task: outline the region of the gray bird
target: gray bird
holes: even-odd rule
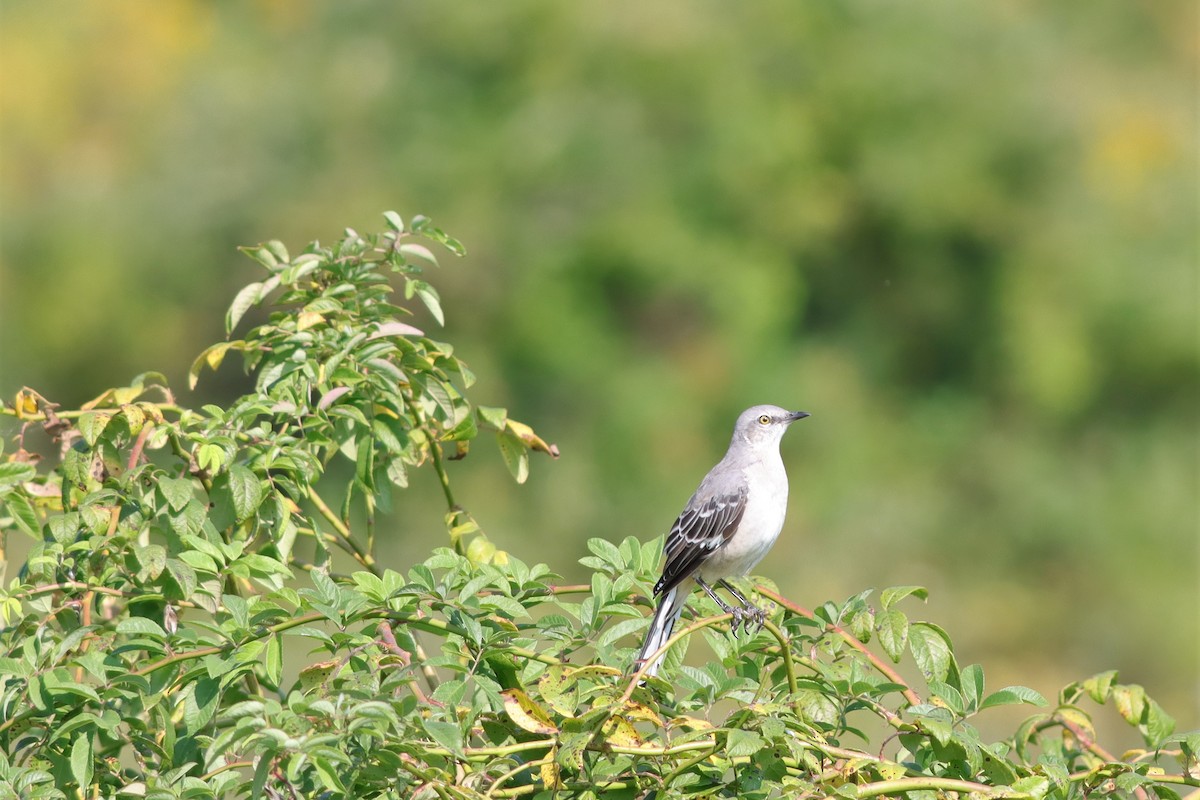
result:
[[[736,637],[739,625],[748,630],[751,621],[763,624],[766,612],[751,603],[724,579],[745,575],[763,559],[779,535],[786,515],[788,491],[787,475],[779,452],[780,441],[791,423],[809,416],[806,411],[791,412],[773,405],[755,405],[739,415],[727,453],[705,477],[673,525],[664,545],[664,569],[652,592],[659,602],[636,663],[644,663],[669,639],[695,583],[699,585],[726,613],[733,614],[732,631]],[[714,591],[713,584],[723,586],[741,605],[729,606]],[[662,659],[662,654],[644,669],[646,678],[656,674]]]

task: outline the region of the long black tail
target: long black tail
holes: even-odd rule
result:
[[[635,666],[647,660],[669,640],[673,633],[676,622],[679,618],[686,600],[686,593],[681,591],[681,586],[676,586],[662,596],[659,602]],[[657,674],[658,669],[666,653],[657,655],[644,673],[644,677],[651,677]]]

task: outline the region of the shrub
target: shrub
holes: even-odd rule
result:
[[[699,596],[694,619],[674,636],[662,676],[643,683],[629,668],[643,629],[661,543],[589,541],[588,585],[563,585],[550,568],[496,548],[454,497],[445,461],[463,457],[483,431],[491,433],[516,480],[526,480],[530,451],[558,452],[503,409],[472,406],[465,396],[474,378],[452,348],[404,321],[409,310],[392,302],[398,288],[441,321],[439,296],[422,271],[438,262],[430,245],[461,253],[460,244],[419,216],[407,224],[389,211],[386,231],[365,237],[351,230],[331,248],[313,244],[293,258],[278,241],[245,250],[268,274],[237,293],[226,319],[230,335],[251,309],[270,300],[270,314],[243,337],[209,346],[190,369],[190,381],[239,352],[256,387],[227,406],[182,407],[160,373],[146,373],[71,411],[26,388],[5,409],[15,447],[0,465],[0,532],[30,537],[28,557],[0,595],[0,785],[6,795],[35,798],[382,797],[626,797],[975,796],[1065,798],[1108,793],[1177,798],[1174,786],[1197,786],[1199,734],[1173,735],[1173,720],[1141,689],[1108,672],[1066,687],[1052,705],[1024,686],[986,690],[982,667],[957,663],[948,633],[901,610],[926,591],[902,586],[807,610],[761,585],[774,610],[762,631],[730,639],[724,615]],[[375,531],[413,469],[433,468],[445,497],[447,545],[403,572],[378,563]],[[1141,733],[1146,748],[1116,757],[1100,746],[1083,700],[1111,706]],[[1042,707],[1003,742],[985,742],[973,725],[976,715],[1013,702]],[[712,652],[704,668],[683,664],[684,650],[700,636]],[[908,659],[925,681],[918,689],[891,665]]]

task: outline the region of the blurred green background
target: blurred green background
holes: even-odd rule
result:
[[[165,371],[187,404],[240,391],[236,369],[206,376],[199,396],[186,392],[185,369],[203,346],[222,337],[222,313],[237,288],[260,275],[234,247],[280,237],[292,247],[382,225],[382,210],[428,214],[469,249],[433,276],[449,315],[444,336],[480,375],[475,402],[505,406],[563,449],[561,461],[535,460],[531,482],[517,488],[486,441],[454,468],[458,494],[500,546],[578,580],[586,537],[659,536],[724,447],[737,411],[764,401],[813,412],[783,442],[793,488],[786,534],[759,570],[808,607],[873,586],[919,583],[932,589],[928,608],[911,610],[949,629],[964,661],[985,663],[991,687],[1024,682],[1051,696],[1065,682],[1109,667],[1142,684],[1189,728],[1200,727],[1200,464],[1197,241],[1197,5],[1188,2],[990,3],[504,2],[455,7],[429,2],[4,2],[0,4],[0,279],[0,393],[31,385],[69,407],[148,369]],[[434,480],[403,496],[384,562],[401,568],[445,541]]]

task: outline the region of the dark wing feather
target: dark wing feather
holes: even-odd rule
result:
[[[692,499],[677,519],[668,535],[664,549],[665,561],[662,575],[655,585],[654,592],[656,596],[668,591],[692,575],[711,554],[727,542],[737,528],[745,511],[746,493],[744,489],[736,493],[714,496],[703,502]]]

